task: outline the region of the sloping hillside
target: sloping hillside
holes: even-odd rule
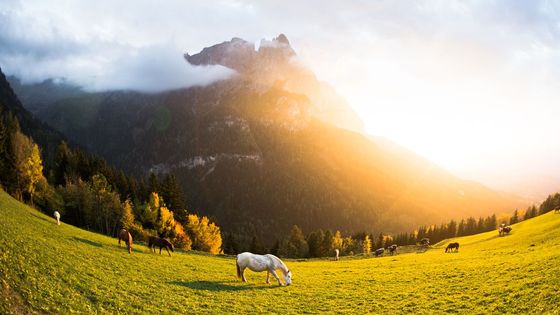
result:
[[[286,261],[293,274],[293,285],[288,287],[264,284],[265,275],[248,272],[249,284],[243,284],[236,277],[233,257],[220,257],[189,253],[176,253],[171,257],[151,253],[143,246],[136,246],[132,255],[117,246],[116,240],[64,224],[57,226],[52,219],[16,201],[0,190],[0,275],[1,287],[0,314],[23,313],[199,313],[204,314],[221,312],[236,313],[261,312],[298,313],[309,312],[390,313],[403,312],[434,314],[446,312],[475,313],[560,313],[558,287],[560,280],[560,214],[551,213],[514,225],[512,235],[500,237],[494,232],[456,239],[461,245],[459,253],[443,254],[444,242],[425,252],[412,248],[413,252],[390,257],[359,259],[344,258],[337,262],[330,260]]]

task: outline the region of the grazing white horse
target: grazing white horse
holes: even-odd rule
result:
[[[277,257],[271,254],[259,255],[247,252],[244,253],[238,254],[236,262],[237,272],[238,277],[242,278],[243,282],[247,282],[244,273],[245,269],[248,268],[255,272],[267,271],[266,283],[270,284],[270,273],[277,279],[279,286],[283,285],[275,270],[280,269],[283,274],[285,285],[291,285],[291,273],[285,264]]]
[[[335,260],[338,261],[339,259],[339,249],[335,249]]]
[[[56,219],[58,225],[60,225],[60,213],[58,211],[54,211],[54,215],[53,213],[55,219]]]

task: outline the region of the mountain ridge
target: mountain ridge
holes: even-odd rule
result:
[[[189,211],[211,216],[226,231],[249,237],[254,234],[273,239],[297,224],[307,231],[319,228],[340,229],[346,232],[371,231],[397,232],[410,230],[420,225],[473,215],[484,216],[493,212],[510,211],[520,205],[519,201],[479,185],[466,182],[413,155],[392,152],[360,133],[343,128],[320,117],[315,99],[301,92],[290,89],[290,84],[301,79],[300,68],[290,63],[267,63],[276,66],[263,77],[251,70],[242,75],[206,86],[189,88],[153,94],[125,91],[90,93],[59,99],[52,103],[41,105],[37,115],[72,140],[129,173],[144,177],[151,172],[176,174],[188,199]],[[196,57],[203,61],[208,56],[230,56],[207,49],[205,55]],[[317,87],[319,83],[314,79],[306,86]],[[261,64],[253,60],[250,67]],[[283,50],[287,44],[281,38]],[[264,58],[276,54],[267,52]],[[280,79],[286,84],[275,84]]]

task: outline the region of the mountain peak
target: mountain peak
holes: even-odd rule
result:
[[[282,33],[278,35],[274,40],[282,44],[290,45],[290,43],[287,37]]]
[[[247,73],[265,60],[269,63],[284,63],[297,54],[292,48],[288,39],[285,34],[280,34],[271,40],[262,39],[260,43],[258,51],[255,48],[255,44],[238,37],[233,37],[230,41],[226,41],[212,46],[203,48],[199,53],[192,55],[187,53],[183,56],[191,65],[221,65],[235,70],[241,73]]]

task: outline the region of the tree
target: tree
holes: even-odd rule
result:
[[[452,238],[456,236],[457,232],[457,225],[456,221],[452,220],[451,220],[447,226],[446,238]]]
[[[167,174],[164,179],[160,186],[161,194],[167,205],[169,209],[175,213],[178,218],[186,218],[187,213],[183,196],[183,192],[176,178],[173,174]]]
[[[17,198],[16,193],[18,189],[17,184],[17,174],[16,161],[14,151],[14,136],[20,129],[17,119],[10,113],[3,120],[0,116],[0,182],[6,191],[13,196]]]
[[[338,249],[341,251],[342,251],[343,243],[343,239],[341,235],[340,231],[337,230],[334,235],[332,241],[332,246],[334,249]]]
[[[467,235],[466,232],[466,224],[464,219],[462,219],[459,224],[458,227],[457,232],[457,236],[463,236]]]
[[[192,245],[192,239],[185,232],[183,227],[181,223],[175,220],[174,215],[167,207],[161,206],[159,209],[159,214],[156,226],[156,229],[159,236],[165,238],[169,238],[174,245],[186,249],[191,249]],[[221,238],[220,240],[220,246],[221,244]]]
[[[497,223],[497,218],[495,214],[492,214],[494,215],[488,217],[485,224],[485,231],[490,231],[495,230],[498,224]]]
[[[330,230],[326,230],[321,248],[321,257],[329,256],[333,254],[333,251],[335,247],[333,245],[333,235],[331,231]]]
[[[509,223],[511,225],[519,222],[519,214],[517,208],[514,212],[513,216],[510,218]]]
[[[225,254],[234,255],[239,253],[239,245],[237,242],[233,233],[225,233],[224,240],[222,247]],[[258,253],[256,252],[251,250],[251,252]]]
[[[100,174],[97,174],[92,177],[91,184],[91,189],[93,194],[92,213],[90,213],[90,222],[94,222],[98,230],[108,235],[115,235],[118,227],[119,220],[122,216],[122,210],[119,195],[112,191],[111,187],[104,176]]]
[[[196,250],[205,251],[214,254],[219,254],[222,243],[220,228],[213,223],[205,216],[201,218],[194,214],[189,214],[187,218],[187,231],[193,243],[192,248]]]
[[[37,184],[43,177],[43,167],[38,146],[29,138],[22,133],[18,131],[14,134],[13,142],[16,173],[16,183],[17,187],[16,191],[16,195],[19,200],[23,200],[23,194],[28,195],[28,200],[32,203],[35,190]]]
[[[366,234],[362,244],[362,251],[366,257],[367,256],[370,255],[371,251],[371,245],[372,247],[370,236]]]
[[[524,220],[526,220],[534,217],[537,216],[538,212],[538,211],[535,205],[531,205],[533,206],[528,207],[524,215]]]
[[[375,249],[380,248],[384,246],[384,242],[385,236],[384,237],[383,233],[380,233],[377,238],[377,239],[373,245],[375,246]],[[370,239],[370,242],[373,238],[373,235]]]
[[[464,235],[473,235],[477,233],[477,222],[475,218],[473,217],[469,217],[466,222],[465,231],[466,234]]]
[[[255,232],[252,237],[249,249],[250,251],[251,252],[259,254],[265,254],[266,250],[265,246],[264,245],[260,236]]]
[[[311,232],[307,237],[307,241],[309,249],[309,255],[312,257],[322,257],[324,253],[323,246],[323,244],[325,236],[324,232],[320,229],[319,230]]]
[[[149,197],[148,202],[142,204],[136,207],[135,208],[135,212],[136,216],[144,228],[149,229],[156,229],[157,221],[159,216],[160,200],[159,196],[156,192],[152,192]]]
[[[159,193],[160,191],[160,187],[159,182],[157,177],[154,173],[150,173],[149,180],[149,185],[148,187],[151,193],[152,192]]]
[[[133,207],[132,202],[128,198],[123,204],[122,206],[123,210],[120,222],[121,227],[125,229],[130,230],[131,228],[134,224],[135,220],[133,212]]]
[[[307,257],[309,253],[309,250],[307,242],[304,237],[303,233],[300,228],[296,225],[294,225],[291,230],[290,234],[288,238],[281,241],[279,248],[278,253],[281,256],[298,258]]]

